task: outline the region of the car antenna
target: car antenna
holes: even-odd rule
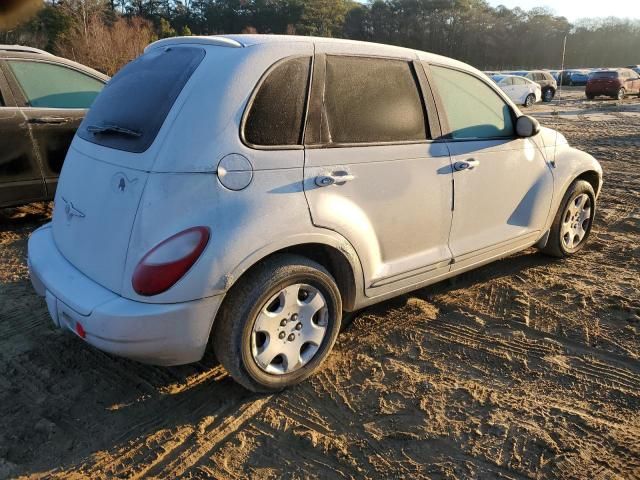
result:
[[[564,73],[565,59],[566,50],[567,36],[564,36],[563,45],[562,55],[561,68],[559,78],[560,83],[558,89],[558,100],[562,100],[562,89],[564,77]],[[557,108],[557,102],[554,107],[553,115],[558,115]]]

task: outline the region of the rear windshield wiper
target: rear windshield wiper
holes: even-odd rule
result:
[[[86,130],[94,134],[107,133],[112,133],[125,135],[129,136],[138,137],[142,136],[142,133],[137,131],[116,125],[112,124],[106,124],[104,125],[90,125],[86,127]]]

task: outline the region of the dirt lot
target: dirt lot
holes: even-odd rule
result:
[[[179,368],[156,368],[105,355],[52,326],[43,301],[30,289],[25,262],[27,235],[48,219],[48,211],[37,205],[2,212],[0,220],[0,478],[17,476],[81,478],[148,477],[227,478],[523,478],[640,478],[640,100],[583,102],[574,90],[557,107],[537,106],[532,109],[545,125],[559,128],[574,145],[591,153],[601,160],[606,176],[594,233],[584,254],[568,261],[554,261],[532,250],[360,313],[340,338],[326,368],[308,382],[277,395],[252,395],[235,385],[211,356],[198,364]]]

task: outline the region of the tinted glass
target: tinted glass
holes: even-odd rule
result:
[[[103,82],[67,67],[42,62],[9,60],[8,63],[16,78],[30,106],[44,108],[89,108],[98,94],[104,87]]]
[[[85,118],[78,131],[80,137],[93,143],[116,149],[138,153],[145,151],[153,142],[176,99],[191,76],[206,55],[204,49],[196,47],[170,47],[153,49],[125,66],[110,81],[99,96]],[[88,131],[106,127],[111,126],[129,131],[130,135],[112,131],[94,132]]]
[[[251,144],[267,146],[290,145],[301,144],[305,109],[309,81],[311,57],[302,57],[286,60],[273,68],[259,87],[249,111],[244,130],[245,139]]]
[[[451,136],[455,139],[477,139],[514,136],[513,120],[510,108],[495,91],[482,81],[474,76],[456,70],[433,66],[432,71],[435,84],[443,103],[451,132]]]
[[[325,91],[326,140],[331,143],[365,143],[419,141],[427,138],[424,109],[412,65],[403,60],[378,59],[354,57],[327,56]]]
[[[614,79],[618,77],[618,72],[595,72],[591,74],[591,78],[596,79]]]

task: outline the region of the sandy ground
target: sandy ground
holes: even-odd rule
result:
[[[156,368],[109,356],[90,347],[69,334],[53,329],[43,302],[30,288],[25,261],[27,235],[49,218],[47,209],[37,205],[2,212],[0,222],[0,477],[112,478],[116,477],[257,478],[588,478],[597,479],[640,478],[640,325],[640,100],[583,102],[578,91],[571,91],[554,107],[539,105],[529,110],[546,125],[560,129],[574,145],[598,157],[607,175],[594,232],[584,253],[569,261],[556,261],[530,250],[442,284],[421,290],[359,313],[351,326],[341,336],[323,372],[301,385],[277,395],[253,395],[234,384],[211,356],[194,365],[177,368]]]

